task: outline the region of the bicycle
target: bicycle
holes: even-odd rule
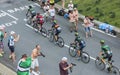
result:
[[[60,47],[64,47],[64,41],[62,37],[58,36],[58,38],[56,42],[55,35],[55,31],[53,27],[51,30],[48,30],[48,38],[50,42],[54,42],[55,43]]]
[[[86,52],[81,50],[80,53],[80,55],[78,55],[79,46],[77,44],[73,43],[71,43],[69,49],[69,55],[73,57],[80,57],[82,62],[85,63],[89,63],[90,61],[90,55]]]
[[[113,64],[114,61],[113,60],[110,62],[105,62],[107,61],[104,62],[102,58],[98,57],[96,57],[95,64],[97,68],[101,70],[105,70],[105,69],[110,73],[114,75],[120,75],[119,69],[115,66]],[[108,68],[109,68],[109,69],[108,70]]]
[[[33,23],[33,28],[37,29],[35,30],[39,32],[40,32],[42,36],[47,37],[47,31],[42,25],[40,30],[39,24],[35,21]]]

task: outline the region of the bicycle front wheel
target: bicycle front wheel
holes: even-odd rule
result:
[[[54,37],[52,31],[48,31],[48,38],[50,42],[53,42],[54,41]]]
[[[60,47],[64,47],[64,41],[62,37],[58,37],[58,42],[57,40],[58,43],[59,48]]]
[[[98,69],[103,70],[105,69],[105,65],[103,61],[98,57],[96,57],[95,64]]]
[[[42,35],[42,36],[47,37],[47,30],[46,29],[42,27],[41,31],[40,31]]]
[[[81,60],[85,63],[89,63],[90,59],[90,55],[86,52],[83,52],[82,50],[81,56]]]
[[[75,57],[77,55],[77,51],[72,44],[71,46],[70,44],[69,50],[69,54],[71,57]]]
[[[112,73],[111,71],[112,75],[120,75],[119,69],[117,67],[113,66],[111,68]]]

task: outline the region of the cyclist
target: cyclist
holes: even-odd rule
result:
[[[80,52],[84,50],[83,49],[86,45],[85,41],[79,36],[78,31],[77,33],[76,31],[75,36],[74,44],[79,46],[78,55],[79,56],[80,56]],[[79,59],[78,58],[78,60],[79,60]]]
[[[101,47],[101,51],[100,51],[99,55],[102,56],[103,61],[105,64],[107,59],[108,63],[111,63],[112,56],[112,52],[109,46],[107,45],[106,45],[104,40],[100,40]],[[107,67],[108,71],[110,70],[109,66],[108,69]]]
[[[44,22],[44,17],[39,13],[37,13],[36,18],[36,22],[38,26],[40,31],[42,30],[42,26]]]
[[[29,8],[26,14],[27,16],[30,15],[31,15],[31,19],[33,19],[33,18],[36,14],[36,12],[32,6],[29,6]]]
[[[52,28],[55,32],[55,41],[57,42],[58,41],[58,37],[61,32],[61,28],[56,22],[56,20],[54,20],[53,23]]]

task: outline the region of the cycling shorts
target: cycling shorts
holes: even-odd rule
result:
[[[55,35],[60,35],[58,34],[62,31],[56,30],[55,33]]]
[[[110,54],[104,54],[103,57],[103,59],[108,59],[106,60],[111,61],[112,57],[112,55]]]

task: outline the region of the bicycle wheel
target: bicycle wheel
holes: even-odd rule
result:
[[[53,42],[54,41],[54,37],[52,31],[48,31],[48,38],[50,42]]]
[[[82,50],[81,57],[82,62],[87,63],[89,63],[90,59],[90,57],[88,53],[83,51]]]
[[[42,36],[47,37],[47,30],[46,29],[42,27],[41,31],[40,31],[42,35]]]
[[[111,68],[112,73],[111,71],[112,75],[120,75],[119,69],[117,67],[113,66]]]
[[[77,55],[77,51],[72,44],[71,46],[70,44],[69,50],[69,54],[71,57],[75,57]]]
[[[58,42],[57,40],[58,43],[59,48],[60,47],[64,47],[64,41],[62,37],[58,37]]]
[[[103,70],[105,69],[105,65],[103,61],[102,63],[102,61],[98,56],[95,61],[95,64],[98,69]]]

